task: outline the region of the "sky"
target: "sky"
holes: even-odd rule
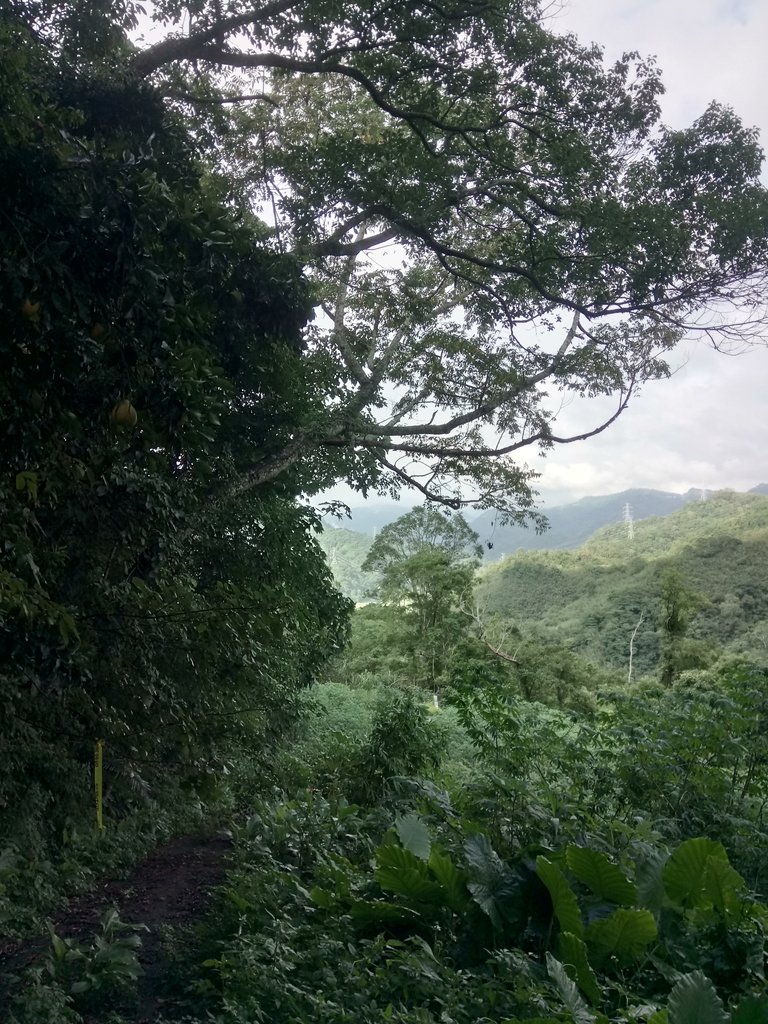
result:
[[[735,356],[715,352],[703,342],[684,342],[672,357],[676,371],[669,380],[649,384],[614,426],[598,437],[551,452],[544,460],[529,460],[542,473],[537,486],[545,504],[552,505],[590,495],[608,494],[634,486],[681,492],[693,487],[711,489],[727,486],[741,491],[768,480],[768,333],[765,344]],[[609,61],[632,49],[657,58],[667,91],[662,100],[662,120],[675,129],[688,126],[713,99],[732,106],[747,125],[759,127],[763,148],[768,147],[768,62],[765,55],[768,38],[768,2],[761,0],[570,0],[552,11],[552,25],[602,46]],[[598,421],[585,406],[571,411],[576,423]]]

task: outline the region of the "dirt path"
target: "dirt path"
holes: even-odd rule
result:
[[[157,1003],[157,994],[162,973],[159,931],[161,925],[173,926],[188,923],[199,917],[209,901],[211,890],[223,881],[230,844],[226,836],[180,836],[155,850],[148,858],[136,865],[126,879],[105,881],[87,893],[75,898],[54,919],[57,933],[64,938],[88,939],[97,931],[101,916],[107,907],[114,905],[125,922],[146,925],[150,931],[142,933],[142,947],[139,957],[144,972],[139,981],[139,1004],[137,1024],[150,1020]],[[20,973],[35,962],[49,945],[47,934],[0,946],[0,1008],[8,994],[7,979]]]

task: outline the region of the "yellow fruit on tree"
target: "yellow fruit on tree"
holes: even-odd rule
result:
[[[26,298],[21,306],[21,313],[26,319],[33,320],[37,319],[39,315],[41,307],[40,302],[33,302],[30,298]]]
[[[109,328],[104,324],[100,322],[96,322],[91,326],[90,333],[90,337],[95,340],[98,340],[104,337],[108,334]]]
[[[128,399],[121,399],[112,409],[110,415],[110,420],[114,425],[125,426],[136,426],[138,417],[136,409]]]

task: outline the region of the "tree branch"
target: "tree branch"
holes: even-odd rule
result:
[[[141,77],[148,76],[161,67],[176,60],[192,59],[195,55],[193,51],[199,47],[244,28],[249,25],[258,22],[264,23],[278,15],[286,13],[293,8],[302,6],[301,0],[275,0],[260,7],[252,7],[245,13],[217,21],[212,25],[186,36],[173,36],[153,45],[135,56],[131,63],[133,71]]]
[[[441,493],[431,491],[417,480],[383,457],[379,457],[377,461],[403,481],[407,486],[411,486],[420,491],[428,500],[445,506],[457,511],[467,503],[458,498],[450,498],[440,494]]]
[[[558,366],[572,345],[579,328],[580,319],[578,310],[574,315],[572,324],[563,342],[547,366],[536,374],[522,379],[513,387],[501,393],[491,402],[485,403],[466,413],[461,414],[439,424],[416,424],[403,426],[396,429],[382,425],[373,426],[367,431],[371,434],[385,436],[404,436],[425,434],[436,435],[447,435],[460,428],[488,416],[501,406],[511,401],[523,393],[529,391],[555,372]]]

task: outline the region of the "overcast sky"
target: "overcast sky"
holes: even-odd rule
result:
[[[702,343],[683,345],[673,358],[679,369],[671,379],[648,386],[616,424],[598,438],[557,450],[536,466],[543,472],[538,487],[547,505],[590,495],[605,494],[635,486],[683,492],[691,487],[747,489],[768,479],[768,417],[765,406],[768,383],[768,346],[734,357],[713,352]],[[556,27],[603,46],[610,61],[629,49],[657,57],[667,91],[662,101],[664,123],[679,128],[689,125],[713,99],[732,106],[747,125],[760,127],[763,147],[768,146],[768,1],[756,0],[568,0],[553,17]],[[580,422],[587,410],[579,408],[576,416]]]

